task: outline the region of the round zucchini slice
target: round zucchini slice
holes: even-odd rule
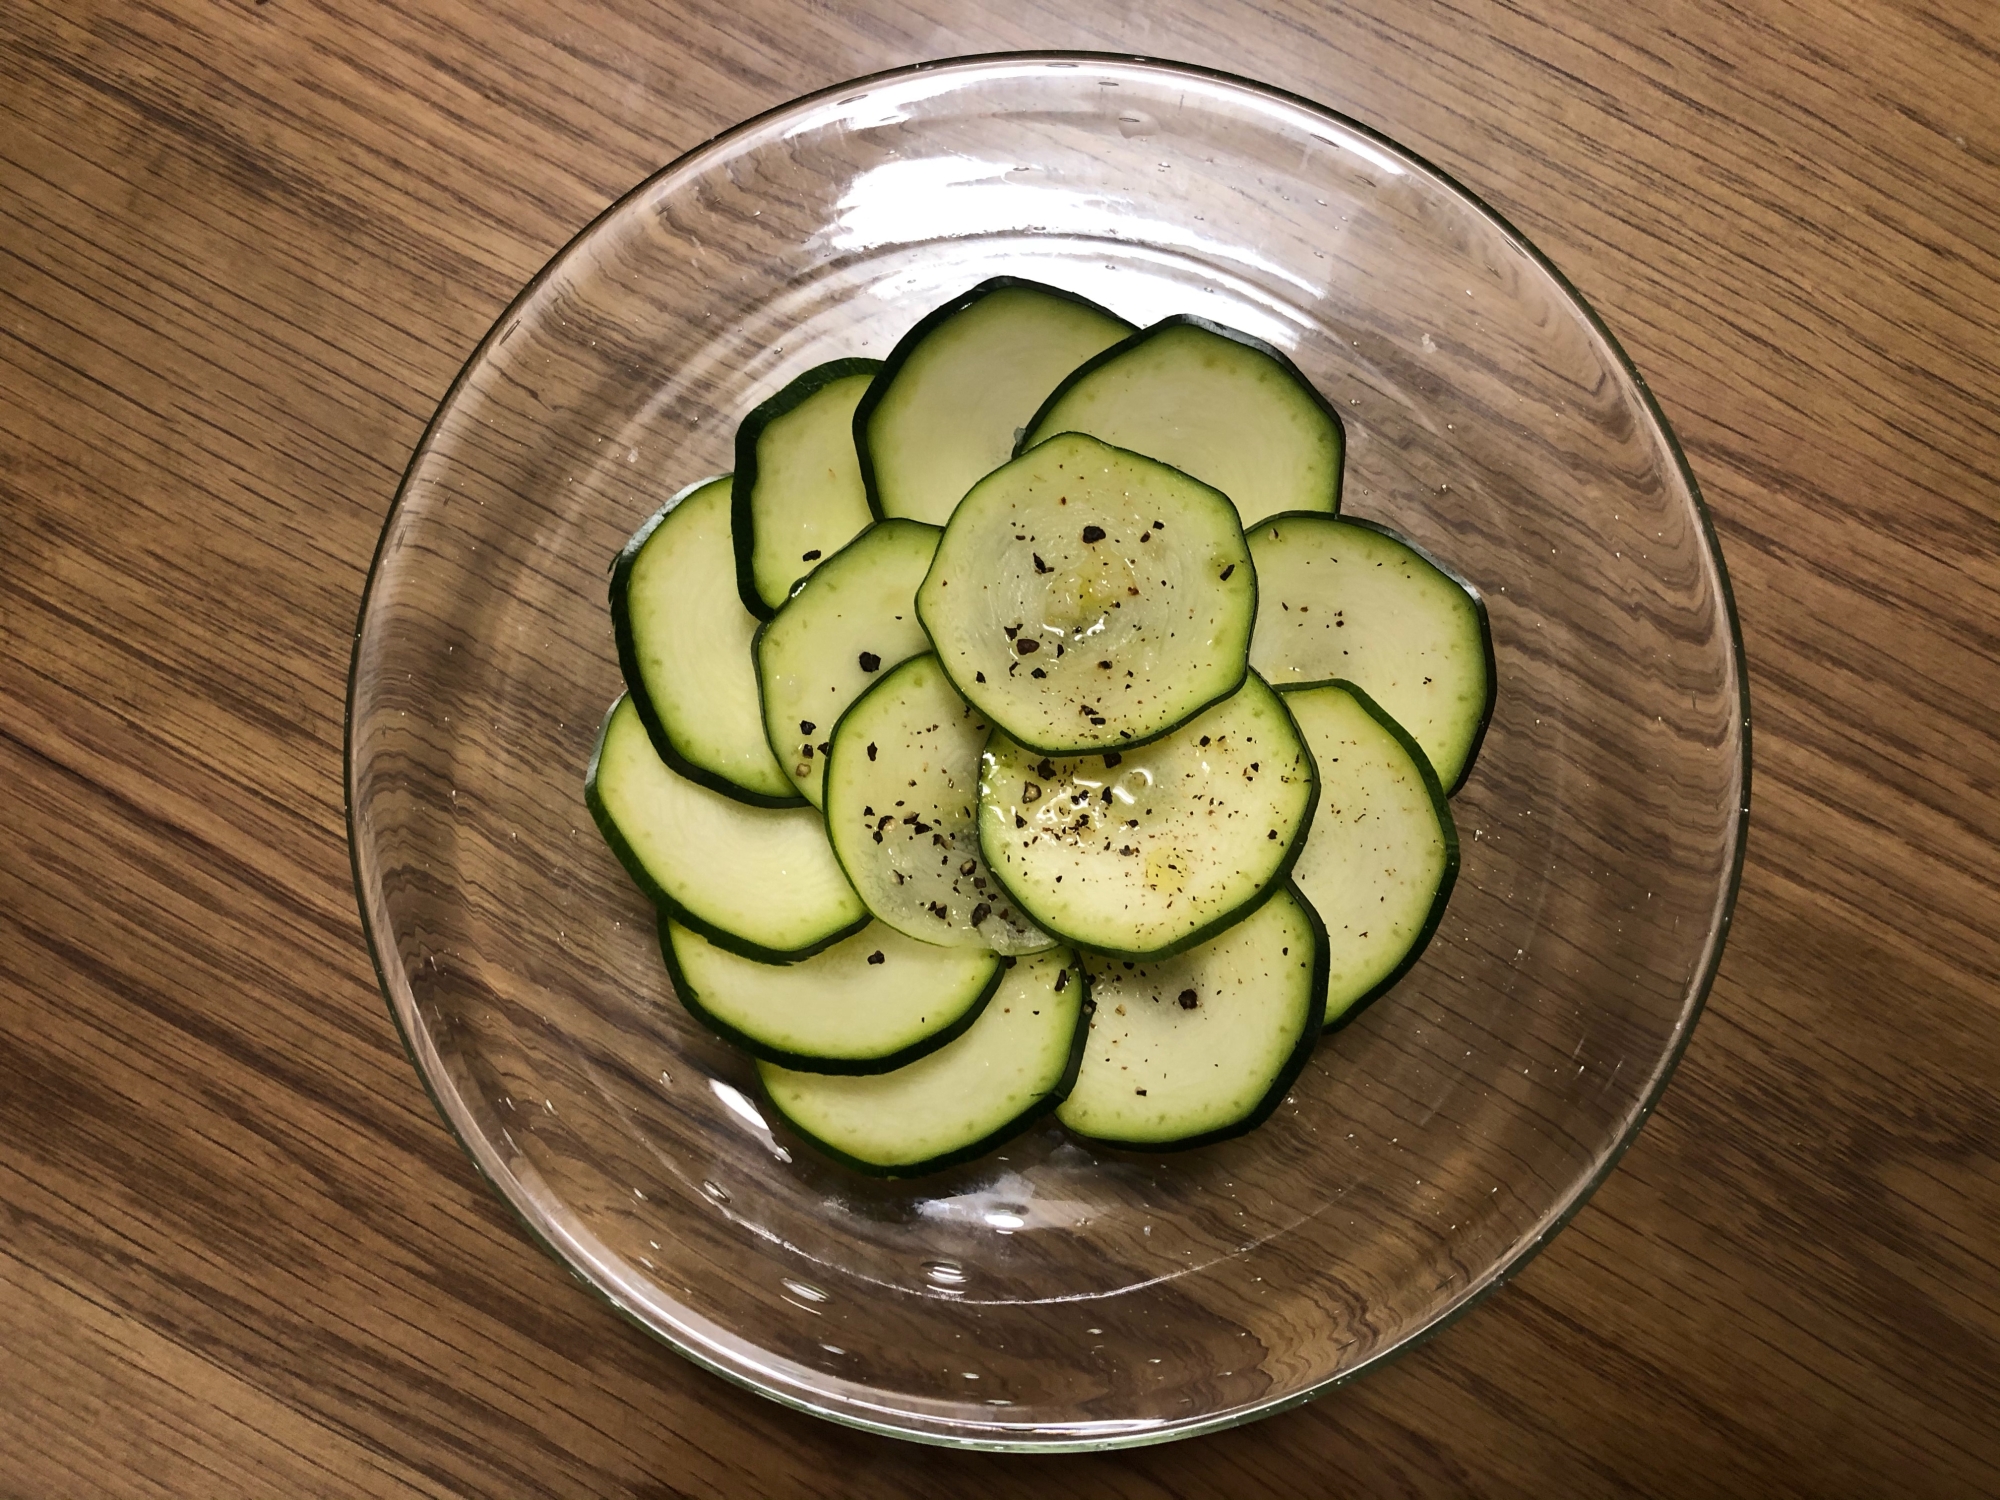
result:
[[[1395,719],[1422,748],[1448,795],[1464,782],[1490,719],[1495,699],[1494,657],[1485,605],[1471,587],[1389,528],[1357,519],[1295,514],[1273,517],[1247,532],[1259,579],[1258,615],[1250,653],[1252,665],[1276,686],[1339,679],[1355,682]]]
[[[755,1056],[801,1071],[850,1074],[886,1072],[928,1054],[966,1031],[1001,981],[1000,956],[980,949],[949,949],[915,941],[877,921],[801,962],[778,965],[749,960],[713,944],[688,926],[666,918],[661,925],[662,950],[680,1000],[699,1021]]]
[[[940,534],[939,528],[894,518],[872,525],[799,585],[798,590],[756,634],[754,671],[761,687],[765,733],[792,785],[816,806],[822,804],[824,769],[833,727],[847,707],[887,669],[930,649],[913,598],[931,562]]]
[[[1304,850],[1293,872],[1294,884],[1326,926],[1329,948],[1325,1025],[1342,1024],[1391,987],[1417,961],[1439,923],[1457,874],[1459,854],[1454,820],[1429,761],[1401,726],[1352,683],[1332,683],[1286,690],[1283,696],[1309,746],[1319,772],[1320,796]]]
[[[791,1070],[763,1061],[757,1066],[770,1105],[792,1130],[827,1155],[870,1175],[905,1177],[936,1171],[976,1157],[1016,1136],[1060,1103],[1075,1080],[1089,1022],[1088,980],[1070,953],[1059,950],[1016,960],[1004,971],[1000,987],[965,1034],[924,1058],[888,1073],[845,1077]]]
[[[919,614],[955,687],[1014,740],[1041,753],[1062,755],[1139,745],[1168,732],[1237,689],[1244,679],[1258,595],[1254,567],[1232,508],[1222,494],[1175,470],[1086,436],[1071,434],[1052,439],[979,481],[952,517],[918,596]]]
[[[854,703],[834,729],[826,778],[826,826],[834,851],[862,899],[881,921],[920,941],[1016,954],[1047,949],[1055,941],[1030,923],[985,867],[976,826],[980,759],[990,727],[952,688],[934,656],[926,654],[897,667]]]
[[[1135,751],[1062,759],[1041,756],[995,732],[984,755],[980,783],[980,839],[987,863],[1029,919],[1068,943],[1114,957],[1158,959],[1189,949],[1235,922],[1284,882],[1310,822],[1316,792],[1312,761],[1284,703],[1253,673],[1238,693],[1171,735]]]
[[[771,809],[748,806],[679,775],[656,754],[630,696],[621,696],[607,716],[586,776],[586,801],[608,844],[639,886],[663,912],[723,947],[750,958],[782,963],[817,952],[864,926],[868,913],[835,859],[819,814],[807,807]]]
[[[732,492],[735,570],[740,598],[753,615],[766,619],[784,603],[796,581],[844,545],[873,520],[853,443],[853,413],[881,364],[874,359],[850,358],[826,363],[802,374],[747,415],[736,433],[736,475]]]
[[[1166,318],[1098,355],[1066,377],[1031,420],[1020,444],[1022,452],[1064,431],[1084,432],[1179,468],[1219,489],[1233,501],[1244,525],[1284,510],[1333,512],[1338,508],[1344,452],[1344,430],[1335,410],[1281,351],[1246,334],[1191,316]]]
[[[1268,1118],[1302,1070],[1321,1028],[1325,991],[1326,940],[1317,917],[1292,891],[1282,889],[1250,916],[1216,937],[1174,958],[1151,963],[1085,958],[1095,1009],[1078,1079],[1057,1114],[1075,1134],[1108,1144],[1140,1149],[1185,1149],[1246,1132]]]
[[[731,480],[725,475],[684,489],[633,536],[614,563],[610,586],[611,614],[621,667],[634,708],[660,756],[684,776],[737,799],[765,806],[797,805],[799,792],[779,765],[764,734],[756,675],[748,648],[758,625],[729,586]]]
[[[852,436],[869,497],[877,516],[904,516],[942,526],[973,483],[1009,459],[1018,433],[1050,390],[1082,361],[1125,338],[1133,326],[1083,297],[1031,281],[1002,277],[984,282],[926,315],[895,346],[855,412]]]

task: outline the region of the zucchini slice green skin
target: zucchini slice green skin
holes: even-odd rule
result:
[[[1253,493],[1237,494],[1221,472],[1202,473],[1209,465],[1191,460],[1188,441],[1168,430],[1147,431],[1143,417],[1136,428],[1124,422],[1088,421],[1073,398],[1113,363],[1143,355],[1148,344],[1183,329],[1196,329],[1267,359],[1303,399],[1302,411],[1325,422],[1329,452],[1323,457],[1324,483],[1319,494],[1306,503],[1278,503],[1273,511],[1301,510],[1334,514],[1339,510],[1346,446],[1345,428],[1337,410],[1282,350],[1251,335],[1198,316],[1184,314],[1167,317],[1086,360],[1057,385],[1023,429],[1015,449],[1017,456],[1063,430],[1087,431],[1109,442],[1135,449],[1180,468],[1230,495],[1246,530],[1260,518],[1266,502]]]
[[[848,886],[849,901],[836,897],[828,903],[822,922],[806,924],[802,941],[782,946],[758,941],[729,929],[710,912],[699,911],[669,891],[620,824],[614,804],[620,794],[605,785],[615,736],[622,739],[617,751],[630,752],[629,735],[634,728],[649,752],[651,748],[628,695],[620,698],[607,713],[586,772],[585,801],[607,844],[636,884],[659,911],[699,933],[714,944],[748,959],[784,964],[808,957],[861,930],[869,920],[866,909]],[[806,808],[757,809],[725,797],[726,807],[708,806],[704,811],[741,820],[794,819],[820,821]],[[701,798],[723,796],[679,775],[671,766],[655,758],[662,777],[682,780],[698,804]],[[826,854],[835,874],[840,870],[829,849]],[[713,869],[714,850],[705,850],[703,855]],[[629,725],[620,721],[630,712]]]
[[[1024,971],[1034,973],[1056,965],[1060,976],[1049,996],[1074,1007],[1074,1020],[1065,1051],[1026,1107],[978,1137],[921,1159],[894,1161],[868,1159],[846,1150],[802,1124],[779,1100],[778,1093],[786,1081],[775,1076],[770,1064],[759,1063],[757,1072],[767,1104],[787,1129],[819,1153],[857,1172],[874,1177],[909,1178],[932,1174],[976,1159],[1008,1142],[1056,1110],[1073,1088],[1083,1059],[1093,1010],[1088,975],[1072,954],[1052,951],[1008,961],[1000,988],[981,1013],[980,1022],[999,1019],[995,1008],[1009,1003]],[[895,1073],[852,1080],[859,1088],[894,1088]],[[913,1065],[925,1068],[949,1066],[951,1054],[943,1048]],[[981,1042],[977,1021],[954,1045],[973,1048]],[[1033,993],[1021,985],[1024,1003]]]
[[[1401,956],[1388,970],[1364,985],[1350,985],[1344,993],[1333,988],[1339,977],[1331,974],[1334,940],[1329,926],[1329,980],[1324,1029],[1330,1033],[1350,1023],[1368,1006],[1395,987],[1423,956],[1443,917],[1460,868],[1460,846],[1449,802],[1424,752],[1403,727],[1355,684],[1340,679],[1288,687],[1279,694],[1287,700],[1320,689],[1336,689],[1348,695],[1408,756],[1435,815],[1442,846],[1442,865],[1433,897]],[[1301,884],[1299,893],[1309,907],[1314,903]],[[1327,914],[1314,905],[1315,914],[1325,923]]]
[[[1328,965],[1328,942],[1324,926],[1311,906],[1289,883],[1238,925],[1209,940],[1220,946],[1252,924],[1277,915],[1281,906],[1294,931],[1302,929],[1312,945],[1301,979],[1305,992],[1292,1045],[1258,1101],[1237,1118],[1211,1128],[1179,1136],[1122,1137],[1093,1132],[1072,1111],[1081,1097],[1074,1086],[1057,1114],[1066,1128],[1080,1139],[1102,1146],[1134,1151],[1167,1152],[1194,1149],[1242,1135],[1264,1123],[1288,1094],[1308,1060],[1323,1029]],[[1097,1010],[1119,1003],[1115,977],[1093,981]],[[1161,993],[1176,988],[1179,981],[1162,979]],[[1088,1085],[1080,1069],[1078,1086]],[[1086,1044],[1086,1067],[1092,1054]]]
[[[1056,943],[1022,914],[985,866],[978,824],[981,755],[990,730],[986,721],[955,692],[934,656],[927,653],[897,666],[854,702],[833,730],[826,785],[826,828],[831,847],[854,889],[880,920],[917,941],[1017,954],[1043,951]]]
[[[1490,724],[1497,699],[1497,672],[1487,605],[1477,587],[1423,548],[1385,524],[1352,516],[1335,517],[1313,512],[1293,512],[1270,517],[1245,531],[1252,554],[1263,553],[1259,625],[1251,646],[1252,663],[1282,692],[1321,682],[1361,680],[1370,676],[1364,667],[1342,671],[1346,654],[1327,643],[1321,651],[1283,639],[1280,609],[1290,602],[1284,568],[1272,558],[1272,549],[1293,538],[1361,533],[1390,545],[1374,545],[1389,558],[1400,552],[1456,590],[1442,590],[1463,613],[1464,632],[1476,636],[1476,645],[1462,641],[1460,649],[1475,652],[1479,679],[1476,708],[1452,717],[1442,729],[1420,723],[1409,706],[1410,694],[1381,695],[1401,710],[1398,725],[1415,737],[1421,732],[1427,755],[1448,796],[1456,795],[1469,777]],[[1312,605],[1337,612],[1342,604],[1338,580],[1330,578],[1313,593]],[[1415,602],[1394,612],[1406,617]]]
[[[1178,956],[1249,916],[1286,883],[1302,853],[1319,803],[1319,787],[1312,757],[1284,699],[1252,672],[1240,692],[1167,737],[1137,751],[1065,758],[1039,757],[995,731],[982,758],[978,831],[986,867],[1028,918],[1066,944],[1105,957],[1151,962]],[[1244,841],[1226,852],[1214,833],[1178,840],[1168,819],[1133,833],[1126,811],[1152,812],[1148,792],[1157,786],[1161,805],[1231,818],[1257,812]],[[1075,897],[1058,898],[1059,877],[1074,873],[1087,901],[1123,902],[1118,913],[1093,922]],[[1277,784],[1265,805],[1230,802],[1231,793],[1259,777]],[[1184,910],[1172,913],[1187,886],[1171,892],[1163,909],[1145,895],[1176,882],[1205,877]],[[1224,746],[1227,737],[1260,725],[1272,731],[1261,746]],[[1195,856],[1211,856],[1218,868],[1234,856],[1246,864],[1218,875],[1192,866]],[[1140,928],[1130,909],[1135,901],[1156,906]],[[1120,942],[1120,937],[1143,929],[1154,932],[1144,943]]]
[[[918,616],[915,594],[935,552],[940,529],[920,522],[894,518],[874,523],[799,584],[790,599],[758,629],[752,646],[765,732],[780,768],[813,805],[822,805],[826,761],[833,728],[851,704],[888,671],[931,648]]]
[[[683,507],[702,504],[705,490],[731,482],[727,475],[696,482],[678,493],[634,534],[614,561],[609,586],[610,611],[621,672],[635,709],[661,759],[682,775],[703,786],[753,806],[777,808],[801,805],[804,799],[783,786],[791,779],[772,761],[778,775],[775,781],[746,746],[738,759],[755,784],[732,778],[715,766],[684,754],[671,735],[648,683],[646,659],[649,654],[642,646],[632,604],[634,575],[652,542],[670,546],[677,531],[672,518],[677,514],[694,515]],[[724,642],[714,654],[718,662],[734,662],[734,642]]]
[[[770,576],[759,586],[755,494],[760,474],[759,445],[769,427],[830,387],[862,375],[872,376],[882,368],[879,360],[856,357],[834,360],[806,371],[750,412],[739,425],[735,437],[735,476],[732,487],[732,524],[738,592],[746,607],[757,619],[769,619],[782,604],[801,574],[796,572],[780,583]],[[845,536],[822,547],[829,557],[849,540]],[[856,533],[868,523],[866,514],[854,516]],[[809,574],[813,562],[802,559],[798,566]]]
[[[711,1008],[681,955],[675,919],[664,916],[658,926],[662,953],[677,994],[684,1007],[701,1025],[755,1057],[795,1071],[840,1075],[865,1075],[892,1071],[937,1050],[969,1030],[1000,986],[1005,970],[999,955],[992,955],[984,983],[957,996],[937,995],[933,999],[959,1002],[959,1008],[944,1025],[923,1032],[897,1049],[877,1052],[794,1051],[773,1043],[768,1037],[724,1019]],[[873,945],[896,938],[882,939],[880,923],[871,925],[825,950],[789,965],[769,967],[810,970],[816,961],[834,953],[844,944]],[[683,927],[693,942],[706,942],[699,933]],[[952,957],[962,962],[972,956],[959,951]]]
[[[1046,754],[1075,755],[1138,747],[1166,736],[1239,690],[1245,678],[1259,595],[1254,563],[1227,496],[1178,470],[1083,434],[1062,434],[1002,466],[973,485],[947,526],[918,597],[918,610],[954,686],[1016,742]]]
[[[903,515],[940,525],[946,521],[957,502],[979,477],[1007,460],[1019,425],[1030,417],[1034,402],[1083,358],[1123,339],[1134,325],[1077,293],[1023,278],[1004,276],[987,280],[935,308],[913,326],[893,348],[855,410],[853,430],[861,474],[872,512],[878,517]],[[878,417],[906,367],[943,327],[994,294],[1021,291],[1069,304],[1077,311],[1079,326],[1090,331],[1074,348],[1051,357],[1045,380],[1038,380],[1018,411],[1004,412],[994,418],[991,442],[977,445],[990,450],[967,465],[955,493],[926,499],[919,510],[910,508],[916,497],[884,493],[895,485],[883,475],[877,452]]]

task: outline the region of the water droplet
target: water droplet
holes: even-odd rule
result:
[[[964,1286],[969,1279],[963,1267],[957,1262],[946,1259],[923,1262],[922,1269],[929,1280],[938,1286],[954,1288]]]

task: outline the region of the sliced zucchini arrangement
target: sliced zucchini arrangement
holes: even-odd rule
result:
[[[1345,437],[1334,409],[1280,350],[1197,317],[1173,317],[1144,330],[1063,289],[1003,277],[974,287],[919,321],[884,360],[842,359],[807,370],[764,400],[738,427],[735,475],[691,485],[639,530],[612,567],[612,625],[627,691],[610,709],[586,778],[586,800],[609,845],[660,912],[660,946],[677,995],[700,1023],[751,1054],[773,1115],[821,1154],[870,1175],[911,1176],[972,1160],[1051,1114],[1080,1139],[1129,1150],[1189,1149],[1251,1130],[1282,1103],[1321,1034],[1350,1020],[1415,965],[1443,914],[1460,854],[1447,797],[1469,775],[1495,701],[1493,654],[1484,606],[1474,589],[1385,526],[1338,516]]]

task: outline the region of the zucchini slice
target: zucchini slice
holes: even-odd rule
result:
[[[586,774],[586,801],[608,844],[640,887],[662,911],[723,947],[746,957],[779,963],[806,957],[865,925],[868,912],[842,873],[817,812],[807,807],[772,809],[751,807],[681,776],[658,756],[628,694],[612,705]]]
[[[755,409],[740,423],[736,436],[736,475],[732,493],[736,579],[742,602],[756,617],[767,618],[784,602],[795,582],[836,551],[873,520],[853,444],[853,412],[881,365],[876,359],[850,358],[826,363],[802,374]]]
[[[1072,433],[1052,439],[979,481],[952,516],[918,596],[918,612],[955,687],[1018,743],[1058,756],[1138,745],[1168,732],[1237,690],[1244,680],[1257,600],[1256,573],[1233,510],[1223,494],[1151,459]]]
[[[987,747],[980,780],[980,839],[987,863],[1029,918],[1067,943],[1114,957],[1157,960],[1193,947],[1240,919],[1282,884],[1305,836],[1316,798],[1312,759],[1282,700],[1253,672],[1238,693],[1166,738],[1134,751],[1068,759],[1041,757],[996,732]]]
[[[1176,957],[1155,963],[1086,959],[1095,1009],[1077,1082],[1057,1113],[1061,1122],[1075,1134],[1107,1144],[1143,1149],[1180,1149],[1206,1144],[1253,1129],[1270,1115],[1302,1070],[1322,1027],[1327,957],[1325,935],[1316,914],[1289,889],[1281,889],[1252,915],[1209,941]]]
[[[635,710],[660,757],[682,774],[715,791],[761,806],[797,805],[799,792],[777,762],[765,737],[756,676],[748,648],[758,625],[730,588],[730,479],[726,475],[683,489],[628,542],[613,565],[609,598],[620,665]]]
[[[1282,352],[1250,335],[1183,314],[1167,318],[1100,353],[1062,380],[1027,426],[1020,452],[1065,431],[1084,432],[1182,469],[1230,496],[1246,527],[1257,519],[1285,511],[1334,512],[1339,505],[1345,433],[1336,411]]]
[[[1009,459],[1019,432],[1048,392],[1078,364],[1128,336],[1133,326],[1083,297],[1031,281],[1002,276],[983,283],[935,309],[913,327],[893,349],[854,413],[853,436],[870,504],[877,516],[904,516],[942,526],[973,483]]]
[[[1494,659],[1486,607],[1474,589],[1392,530],[1371,522],[1320,515],[1282,515],[1259,524],[1247,534],[1261,590],[1250,661],[1274,686],[1339,679],[1358,683],[1423,749],[1448,795],[1464,783],[1491,716],[1495,698]]]
[[[932,654],[902,664],[859,698],[833,731],[826,781],[826,825],[834,852],[867,907],[883,922],[916,939],[946,946],[971,946],[1014,955],[1050,948],[1054,941],[1028,921],[984,866],[976,824],[980,760],[990,726],[953,689]]]
[[[858,1074],[888,1071],[925,1055],[965,1032],[1001,982],[1002,959],[987,950],[943,948],[913,940],[878,922],[800,962],[778,966],[746,959],[712,943],[687,926],[666,918],[661,925],[662,950],[681,1001],[705,1025],[755,1056],[801,1071]]]
[[[1458,839],[1448,803],[1426,757],[1400,725],[1351,682],[1288,689],[1283,696],[1311,750],[1320,778],[1320,796],[1304,851],[1293,871],[1294,885],[1325,925],[1330,946],[1324,1023],[1330,1028],[1345,1022],[1389,988],[1416,962],[1440,921],[1459,867]]]
[[[940,534],[938,528],[907,520],[893,519],[875,523],[819,568],[756,634],[756,675],[762,691],[764,730],[790,782],[815,806],[821,805],[825,761],[834,725],[853,700],[880,678],[882,671],[930,649],[913,598],[930,565]]]
[[[1020,1133],[1062,1101],[1075,1079],[1089,1025],[1088,979],[1071,954],[1059,950],[1011,961],[995,994],[965,1034],[922,1059],[891,1072],[848,1078],[793,1070],[760,1061],[759,1076],[769,1102],[793,1131],[829,1156],[870,1175],[907,1177],[935,1171],[976,1157]]]

